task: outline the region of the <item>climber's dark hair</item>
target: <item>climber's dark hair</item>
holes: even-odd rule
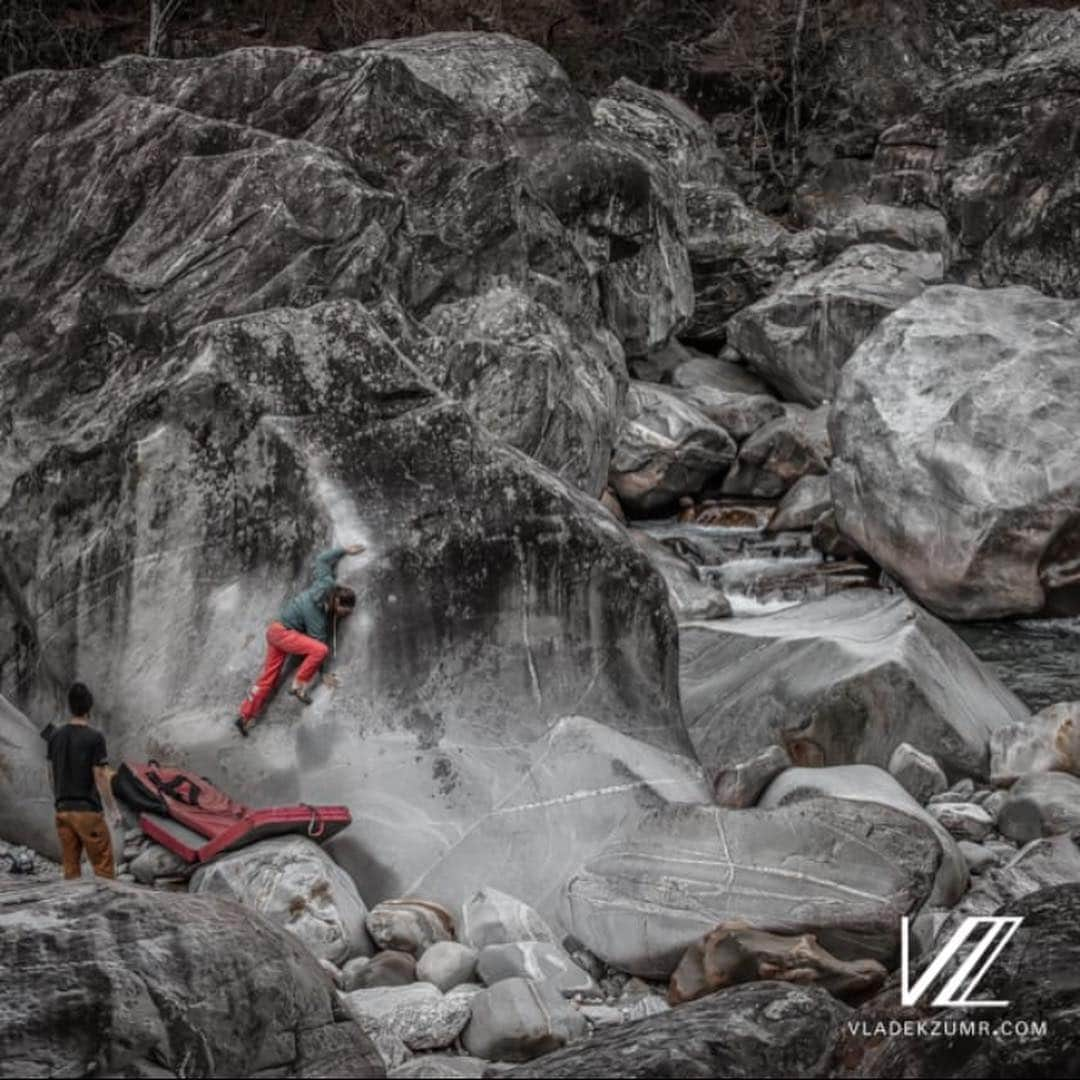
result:
[[[71,715],[77,718],[88,716],[93,708],[93,695],[85,684],[76,682],[71,685],[68,694],[68,703]]]
[[[338,604],[343,608],[350,611],[354,609],[356,604],[356,595],[353,589],[346,586],[336,585],[332,589],[329,598],[330,605],[332,609]]]

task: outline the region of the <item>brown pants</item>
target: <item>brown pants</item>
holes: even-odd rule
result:
[[[115,869],[110,834],[102,813],[89,811],[57,811],[55,820],[62,851],[63,875],[66,880],[81,877],[81,858],[84,848],[96,876],[106,878],[115,878]]]

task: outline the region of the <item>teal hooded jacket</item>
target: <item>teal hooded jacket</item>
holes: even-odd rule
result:
[[[320,554],[315,560],[313,577],[311,586],[288,601],[280,613],[280,622],[287,628],[301,633],[330,645],[331,616],[327,608],[327,597],[335,582],[335,571],[337,563],[345,553],[344,547],[335,547]]]

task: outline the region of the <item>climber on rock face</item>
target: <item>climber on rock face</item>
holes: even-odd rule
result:
[[[335,568],[342,555],[358,555],[366,549],[362,544],[338,547],[324,552],[316,558],[313,585],[286,603],[278,619],[271,623],[266,632],[267,652],[262,671],[241,706],[235,724],[244,737],[265,705],[276,684],[287,656],[298,655],[303,657],[289,691],[305,704],[310,704],[309,687],[329,654],[336,635],[337,620],[354,612],[356,599],[353,590],[335,583]],[[334,677],[328,674],[322,678],[332,686]]]

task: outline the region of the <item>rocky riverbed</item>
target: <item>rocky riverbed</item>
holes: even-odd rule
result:
[[[330,52],[258,47],[182,62],[128,56],[93,69],[24,72],[0,88],[0,525],[0,966],[20,974],[0,991],[0,1076],[659,1076],[1063,1075],[1074,1062],[1080,806],[1080,293],[1074,235],[1080,12],[1003,13],[983,1],[920,8],[919,94],[893,96],[867,143],[838,139],[807,157],[794,215],[777,221],[749,202],[716,119],[625,78],[590,100],[542,49],[499,33],[438,34]],[[61,884],[41,738],[74,677],[92,686],[113,759],[169,761],[205,776],[246,804],[346,803],[355,823],[323,848],[308,838],[270,838],[195,868],[144,838],[132,815],[116,838],[121,881]],[[929,1013],[897,1004],[903,919],[923,968],[968,914],[1024,917],[993,990],[1050,1027],[1038,1045],[859,1039],[860,1023]],[[360,604],[337,640],[336,675],[307,708],[281,693],[246,740],[232,722],[263,655],[263,630],[326,546],[356,542],[368,552],[340,567]]]

